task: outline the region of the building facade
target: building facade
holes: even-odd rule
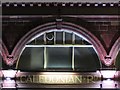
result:
[[[1,84],[1,88],[13,88],[17,89],[26,88],[59,88],[103,88],[108,88],[119,89],[120,87],[119,79],[120,61],[120,15],[119,17],[120,11],[120,5],[119,1],[86,1],[53,1],[55,2],[49,1],[23,1],[25,2],[17,1],[19,2],[13,1],[3,1],[1,4],[2,13],[1,18],[2,24],[1,39],[0,43],[1,47],[0,49],[1,53],[1,78],[2,76]]]

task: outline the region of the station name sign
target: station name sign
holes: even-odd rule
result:
[[[23,75],[19,77],[18,76],[17,81],[19,81],[21,83],[32,83],[47,84],[75,84],[90,83],[96,83],[94,82],[98,81],[102,79],[98,76],[92,75]]]

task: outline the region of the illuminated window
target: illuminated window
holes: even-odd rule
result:
[[[57,29],[49,31],[48,31],[36,36],[30,41],[26,44],[25,48],[22,53],[20,57],[19,61],[16,67],[18,68],[16,69],[29,70],[33,70],[37,71],[42,70],[69,70],[90,71],[94,71],[100,68],[100,63],[96,53],[93,47],[93,45],[91,45],[89,41],[88,41],[83,37],[74,32],[65,30],[55,30]],[[89,62],[91,63],[88,63]]]
[[[44,67],[44,61],[43,63],[44,59],[44,49],[41,47],[28,47],[24,50],[23,55],[22,53],[20,60],[21,58],[20,62],[23,64],[19,64],[19,67],[22,67],[23,70],[37,70],[45,68]]]
[[[50,68],[48,69],[53,68],[55,68],[58,69],[56,68],[60,69],[58,68],[63,69],[70,69],[71,68],[72,70],[72,54],[71,56],[72,52],[72,49],[68,47],[48,47],[47,49],[46,56],[46,60],[47,64],[46,62],[46,68]]]

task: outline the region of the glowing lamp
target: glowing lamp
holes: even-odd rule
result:
[[[17,70],[2,70],[3,76],[6,80],[7,79],[15,78],[16,72],[17,74]]]
[[[102,70],[100,71],[102,76],[103,76],[104,79],[110,79],[114,78],[116,71],[114,70]]]

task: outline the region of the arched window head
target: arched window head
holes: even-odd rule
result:
[[[37,35],[30,40],[27,45],[57,45],[58,44],[63,45],[67,44],[74,45],[78,45],[76,44],[81,45],[91,45],[91,43],[84,37],[74,32],[63,29],[61,30],[54,29],[54,30],[47,31]]]

